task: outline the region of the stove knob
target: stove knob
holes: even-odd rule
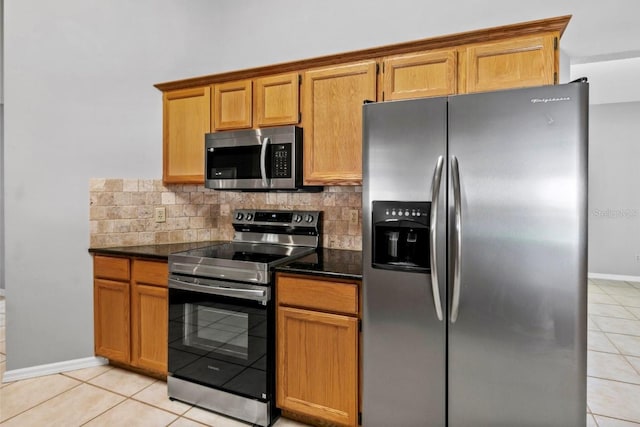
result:
[[[247,213],[246,218],[247,221],[251,221],[253,218],[253,214],[251,213]]]
[[[295,214],[294,217],[294,222],[298,223],[302,221],[302,216],[298,214]]]
[[[244,218],[244,214],[240,212],[239,211],[236,215],[235,219],[239,221],[243,219]]]
[[[308,224],[309,223],[313,222],[314,218],[312,215],[308,214],[309,215],[306,215],[305,220]]]

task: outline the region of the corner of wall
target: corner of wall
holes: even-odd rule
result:
[[[559,81],[560,84],[568,83],[571,79],[571,59],[569,55],[562,49],[560,49],[560,58]]]
[[[640,101],[640,86],[637,82],[637,76],[640,75],[640,57],[628,58],[576,64],[571,65],[570,81],[580,77],[587,77],[590,84],[590,104],[608,104]]]

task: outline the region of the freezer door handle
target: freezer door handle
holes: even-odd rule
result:
[[[451,159],[452,174],[455,222],[454,233],[455,246],[454,263],[453,291],[451,311],[451,323],[455,323],[458,316],[461,286],[461,247],[462,238],[461,215],[461,192],[459,168],[458,159],[453,155]]]
[[[442,306],[440,296],[439,289],[437,265],[437,252],[436,248],[437,236],[437,214],[439,202],[439,196],[442,170],[444,161],[443,156],[439,156],[434,172],[431,191],[432,193],[432,199],[430,215],[430,254],[431,274],[432,292],[434,301],[434,305],[437,317],[439,321],[443,320]]]

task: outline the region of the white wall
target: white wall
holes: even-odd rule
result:
[[[4,249],[4,162],[4,141],[4,89],[4,41],[3,37],[4,33],[4,9],[3,0],[0,0],[0,295],[4,293],[5,286]]]
[[[640,86],[637,81],[640,71],[640,58],[627,59],[572,65],[571,70],[572,78],[587,76],[590,84],[589,211],[589,272],[604,275],[616,275],[640,277],[640,263],[635,257],[640,254],[640,192],[637,187],[640,180],[640,171],[638,167],[640,156]]]
[[[560,55],[559,62],[560,60],[559,80],[558,80],[560,84],[569,83],[571,76],[571,67],[570,56],[562,49],[560,49]]]
[[[5,291],[5,252],[4,247],[5,243],[4,238],[4,141],[4,106],[0,101],[0,295],[4,295]]]
[[[571,66],[571,72],[572,78],[588,76],[590,84],[590,105],[603,104],[622,103],[640,101],[640,84],[638,80],[640,73],[640,57],[634,58],[623,59],[591,63],[575,64]]]
[[[178,0],[113,0],[109,1],[79,0],[48,1],[20,0],[5,4],[5,179],[7,335],[7,371],[93,356],[93,332],[91,259],[87,251],[89,244],[89,177],[156,178],[161,176],[162,138],[161,93],[153,87],[154,83],[194,75],[198,72],[190,63],[211,45],[211,28],[217,25],[217,17],[212,11],[213,2],[192,0],[187,8]]]
[[[571,13],[570,1],[544,0],[527,6],[513,2],[509,6],[485,3],[482,16],[472,1],[441,4],[437,10],[432,2],[417,0],[368,0],[308,2],[296,0],[191,0],[187,2],[180,0],[63,0],[57,1],[19,0],[5,4],[5,216],[7,320],[7,371],[93,355],[91,259],[87,252],[89,239],[88,220],[88,182],[90,177],[153,178],[161,177],[161,93],[152,87],[153,83],[310,57]]]
[[[635,258],[640,255],[640,192],[637,187],[640,182],[640,170],[639,165],[640,151],[640,102],[598,104],[590,106],[589,193],[589,273],[622,275],[640,277],[640,261]]]
[[[4,141],[4,106],[0,101],[0,295],[4,295],[5,291],[5,269],[4,230]]]
[[[4,80],[3,76],[4,72],[4,44],[3,40],[4,30],[4,4],[3,6],[4,1],[0,0],[0,104],[2,104],[4,99]]]

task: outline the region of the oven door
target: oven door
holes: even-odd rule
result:
[[[272,400],[274,340],[273,304],[268,287],[190,277],[172,274],[169,280],[169,338],[168,371],[170,376],[264,402]]]

